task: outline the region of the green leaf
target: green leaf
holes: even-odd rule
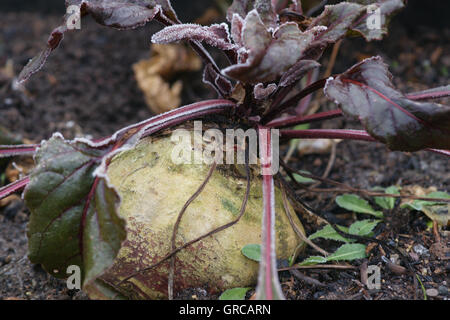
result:
[[[300,263],[299,262],[299,266],[306,266],[319,264],[328,262],[327,261],[327,258],[320,256],[311,256],[309,257]]]
[[[412,203],[406,203],[401,206],[403,208],[409,208],[414,210],[421,211],[424,206],[445,205],[446,203],[435,201],[414,200]],[[450,194],[449,194],[445,192],[435,191],[437,192],[432,192],[426,195],[426,197],[431,198],[435,198],[450,199]]]
[[[384,209],[389,210],[390,210],[394,209],[395,203],[395,198],[389,197],[375,197],[375,201],[378,205]],[[395,186],[390,186],[384,190],[384,193],[389,194],[400,194],[399,189]]]
[[[324,226],[324,227],[308,237],[311,240],[318,238],[323,238],[323,239],[340,241],[345,242],[353,242],[353,239],[347,239],[343,237],[333,229],[334,228],[330,225],[328,224]],[[342,226],[338,226],[338,228],[344,232],[349,233],[348,229]]]
[[[350,226],[349,229],[349,233],[353,235],[365,236],[369,236],[372,235],[373,230],[380,221],[381,220],[360,220],[362,221],[357,221]]]
[[[311,183],[316,181],[310,178],[306,177],[305,177],[299,174],[295,173],[293,173],[293,175],[295,179],[298,183]]]
[[[375,216],[379,218],[383,218],[383,214],[381,211],[377,211],[372,208],[367,201],[363,199],[356,195],[350,194],[344,194],[336,198],[336,203],[341,207],[354,212],[369,214]]]
[[[427,215],[431,220],[435,221],[441,225],[447,226],[450,220],[450,204],[442,202],[436,201],[415,200],[411,203],[406,203],[401,206],[403,208],[408,208],[414,210],[420,211]],[[432,192],[426,195],[426,197],[435,198],[450,199],[450,195],[445,192],[438,192]]]
[[[241,251],[243,255],[252,260],[259,262],[261,261],[261,245],[259,244],[248,244],[243,247]]]
[[[366,256],[365,249],[366,251],[366,246],[362,244],[345,244],[340,247],[331,255],[327,257],[327,261],[340,261],[345,260],[349,261],[352,260],[365,258]]]
[[[70,142],[65,140],[59,135],[55,135],[48,141],[43,143],[35,157],[37,165],[31,176],[30,182],[25,191],[24,197],[27,205],[31,212],[27,235],[29,240],[29,257],[32,263],[41,264],[50,273],[56,277],[63,278],[67,277],[66,271],[68,266],[73,265],[79,266],[82,272],[83,288],[90,285],[111,265],[119,250],[122,242],[126,237],[125,222],[117,213],[117,207],[119,203],[119,197],[115,190],[109,186],[105,179],[94,175],[95,171],[104,155],[109,151],[111,146],[105,146],[101,149],[92,147],[85,142]]]
[[[219,300],[244,300],[246,295],[246,294],[250,288],[233,288],[225,291],[220,295]]]

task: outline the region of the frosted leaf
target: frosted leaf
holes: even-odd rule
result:
[[[273,83],[268,84],[265,88],[263,83],[258,83],[254,88],[254,95],[255,99],[259,100],[263,100],[267,98],[274,92],[277,90],[277,85]]]
[[[242,31],[244,23],[244,19],[241,18],[238,14],[234,14],[232,19],[231,26],[231,36],[234,42],[238,45],[242,46]]]
[[[274,10],[272,6],[271,0],[234,0],[232,4],[229,8],[227,12],[227,19],[231,23],[235,14],[239,15],[244,20],[248,14],[254,9],[257,11],[267,28],[272,28],[276,26],[277,19],[277,15]]]
[[[313,43],[315,38],[320,30],[316,28],[302,32],[296,23],[289,22],[277,27],[272,36],[265,28],[256,10],[252,10],[246,17],[242,34],[244,47],[249,51],[248,58],[245,62],[234,65],[222,70],[225,75],[246,83],[250,83],[254,84],[274,81],[298,62]]]
[[[194,40],[206,42],[208,44],[223,50],[230,50],[237,49],[237,46],[232,43],[229,36],[228,26],[224,23],[220,24],[216,24],[209,26],[202,26],[195,24],[183,24],[170,26],[153,35],[152,40],[153,43],[165,44],[185,40]]]

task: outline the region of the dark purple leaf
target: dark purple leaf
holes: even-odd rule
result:
[[[398,10],[404,7],[404,0],[377,0],[369,2],[372,4],[364,5],[356,3],[344,2],[334,5],[325,6],[325,10],[317,17],[313,20],[309,27],[325,26],[327,29],[317,36],[314,43],[305,53],[304,59],[311,59],[316,60],[320,57],[327,46],[336,42],[340,39],[347,35],[361,35],[368,41],[381,39],[387,32],[387,28],[389,17]],[[375,19],[374,12],[380,19]],[[379,26],[373,25],[374,21],[376,25],[379,21]],[[370,30],[367,24],[371,25]]]
[[[376,1],[369,1],[372,3],[365,6],[365,11],[362,17],[361,17],[352,24],[351,31],[359,34],[364,37],[367,41],[376,40],[381,40],[388,32],[388,26],[389,18],[394,13],[401,9],[405,6],[403,0],[378,0]],[[363,2],[367,4],[368,0]]]
[[[233,15],[237,14],[243,19],[245,19],[248,13],[253,10],[256,9],[266,27],[275,27],[277,20],[277,16],[272,6],[271,0],[234,0],[232,4],[229,8],[227,14],[227,18],[230,23],[233,19]]]
[[[263,100],[268,98],[271,94],[277,90],[277,85],[273,83],[267,85],[267,87],[264,87],[264,84],[260,83],[254,87],[254,96],[256,100]]]
[[[287,9],[292,12],[300,14],[304,13],[303,12],[301,2],[301,0],[273,0],[272,3],[272,7],[274,8],[275,12],[279,13],[285,9]]]
[[[343,2],[336,5],[325,6],[324,12],[319,16],[313,20],[310,27],[319,26],[326,26],[327,29],[319,35],[317,40],[328,43],[334,43],[346,35],[350,31],[356,32],[362,35],[368,40],[381,39],[383,35],[387,33],[387,17],[405,6],[403,0],[380,0],[368,5],[363,5],[356,3]],[[379,21],[373,21],[373,15],[379,8]],[[371,22],[379,22],[379,25],[371,25]],[[368,26],[370,25],[370,30]]]
[[[242,31],[244,24],[244,19],[240,16],[238,14],[234,14],[231,21],[231,36],[235,44],[236,44],[241,47],[242,45],[243,47],[242,36]]]
[[[144,0],[144,3],[148,3],[147,6],[149,8],[153,8],[157,6],[158,4],[161,8],[162,14],[173,22],[179,22],[178,18],[171,4],[170,0]]]
[[[284,87],[288,86],[300,80],[312,69],[320,67],[319,63],[313,60],[300,60],[283,74],[279,82],[279,86]]]
[[[47,59],[52,52],[58,47],[64,36],[64,33],[68,30],[66,26],[63,25],[53,30],[47,42],[47,47],[42,51],[35,57],[31,59],[23,69],[17,78],[17,82],[20,84],[24,82],[29,79],[32,75],[40,70],[44,65]]]
[[[257,11],[253,10],[247,15],[242,33],[242,41],[248,53],[247,60],[224,69],[223,73],[230,77],[246,83],[256,84],[260,82],[266,82],[275,81],[278,77],[297,63],[299,59],[303,56],[304,51],[310,46],[318,32],[322,30],[321,26],[304,32],[301,31],[296,23],[289,22],[282,25],[274,31],[273,35],[267,30],[260,17]]]
[[[185,24],[169,26],[157,33],[153,35],[152,40],[153,43],[167,44],[168,43],[184,40],[192,40],[203,41],[214,47],[224,50],[229,50],[236,49],[236,45],[232,44],[229,36],[228,25],[224,23],[220,24],[216,24],[209,26],[202,26],[194,24]]]
[[[134,3],[128,0],[114,1],[108,1],[104,0],[102,1],[90,1],[86,2],[86,11],[100,24],[122,30],[138,28],[143,26],[154,18],[160,9],[157,7],[146,8],[145,1],[138,1]]]
[[[450,149],[450,107],[434,103],[422,103],[408,99],[405,95],[395,89],[391,81],[392,76],[380,57],[373,57],[357,64],[334,79],[330,77],[324,89],[326,95],[340,105],[345,114],[359,119],[367,130],[373,137],[389,146],[391,150],[415,151],[427,148]]]

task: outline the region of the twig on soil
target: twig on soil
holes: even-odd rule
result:
[[[174,250],[176,249],[176,237],[181,220],[186,210],[193,201],[199,196],[206,186],[217,166],[217,162],[214,162],[211,167],[206,177],[203,182],[196,191],[186,202],[179,213],[175,224],[173,230],[171,240],[171,249]],[[169,300],[173,300],[173,282],[175,270],[175,254],[171,257],[170,266],[170,270],[168,280],[168,296]]]
[[[295,265],[290,267],[282,268],[278,269],[278,271],[287,271],[295,269],[335,269],[340,270],[357,269],[357,267],[349,265],[335,265],[324,264],[320,265],[316,265],[302,266]]]
[[[439,232],[438,225],[436,220],[433,220],[433,232],[435,239],[436,242],[439,243],[441,242],[441,240]]]
[[[323,179],[327,178],[331,171],[333,166],[334,166],[335,160],[336,158],[337,144],[334,140],[331,140],[332,146],[330,156],[328,161],[327,166],[322,176]],[[319,181],[310,186],[311,190],[312,189],[320,185],[322,183]]]
[[[316,175],[305,172],[301,172],[289,166],[280,158],[280,163],[287,172],[300,174],[302,176],[340,187],[341,188],[325,189],[313,189],[309,187],[296,183],[296,185],[305,190],[309,192],[328,192],[341,193],[352,192],[361,194],[370,197],[390,197],[394,198],[407,199],[450,203],[450,199],[440,198],[436,198],[424,197],[409,195],[390,194],[379,192],[372,192],[367,190],[355,188],[349,185],[326,178],[323,178]],[[296,182],[295,179],[292,181]]]
[[[334,165],[336,157],[337,144],[336,142],[332,140],[332,146],[329,160],[326,168],[324,174],[323,172],[322,178],[327,178],[331,171]]]
[[[293,269],[289,270],[289,272],[298,279],[312,285],[320,287],[327,287],[327,285],[315,279],[308,276],[307,276],[296,269]]]
[[[280,183],[280,184],[282,195],[283,204],[285,209],[286,214],[293,229],[300,239],[325,256],[328,256],[329,253],[315,244],[305,236],[305,235],[298,227],[294,222],[293,219],[293,215],[287,199],[286,191],[282,183]]]
[[[293,201],[293,204],[296,210],[297,210],[316,219],[319,224],[322,223],[329,223],[324,219],[313,211],[307,204],[302,201],[289,184],[283,177],[282,179],[278,179],[285,187],[288,194]],[[290,172],[286,172],[293,182],[298,184],[298,183]]]

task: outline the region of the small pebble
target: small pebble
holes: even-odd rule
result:
[[[433,288],[429,289],[427,289],[426,292],[427,296],[431,297],[435,297],[439,295],[439,294],[438,290],[437,290]]]
[[[445,286],[442,285],[438,287],[438,291],[440,295],[447,295],[448,293],[448,288]]]
[[[423,255],[428,253],[428,249],[423,246],[424,245],[418,244],[413,247],[414,251],[415,252],[419,255]]]
[[[399,264],[400,260],[399,262],[399,255],[397,254],[391,254],[390,259],[390,261],[394,264]]]

